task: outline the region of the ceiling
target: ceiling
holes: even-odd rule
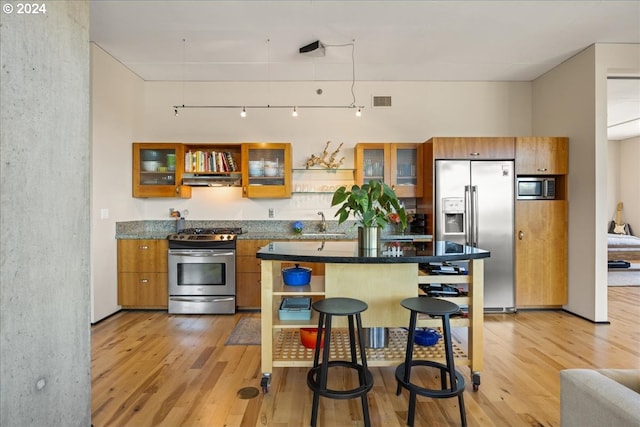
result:
[[[369,1],[356,0],[338,1],[266,1],[262,0],[218,1],[90,0],[90,39],[143,79],[150,81],[349,81],[354,74],[357,81],[531,81],[594,43],[640,43],[640,1]],[[626,139],[640,135],[640,82],[636,80],[609,80],[609,139]],[[326,47],[304,54],[299,54],[299,48],[317,40]],[[611,125],[628,122],[624,127]]]

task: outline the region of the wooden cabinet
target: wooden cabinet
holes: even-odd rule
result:
[[[168,277],[167,268],[168,242],[164,240],[152,240],[122,239],[117,241],[118,294],[118,304],[125,308],[168,308]]]
[[[236,304],[239,309],[259,309],[261,305],[261,261],[255,257],[257,250],[269,243],[269,240],[236,240]]]
[[[423,182],[421,178],[423,164],[422,143],[357,143],[355,149],[355,162],[356,174],[355,181],[359,186],[372,180],[382,180],[394,189],[398,197],[402,198],[423,197]]]
[[[434,159],[467,159],[471,160],[506,159],[515,159],[515,138],[511,137],[437,137],[429,140],[433,145],[433,155]]]
[[[262,247],[274,240],[237,240],[236,274],[236,302],[238,309],[260,309],[261,305],[261,262],[256,256],[256,252]],[[297,263],[299,266],[312,268],[312,275],[324,275],[324,264],[320,263]],[[282,263],[283,268],[296,265],[293,263]]]
[[[241,170],[241,144],[204,144],[198,145],[190,144],[184,146],[184,158],[182,162],[184,166],[183,185],[192,186],[240,186],[242,177]]]
[[[132,164],[133,181],[132,186],[132,197],[174,197],[191,198],[191,188],[187,186],[181,186],[184,167],[184,148],[182,144],[168,143],[133,143]]]
[[[525,200],[516,202],[515,252],[516,308],[539,307],[558,307],[567,303],[567,270],[568,266],[567,217],[567,200]]]
[[[515,207],[516,212],[515,225],[515,270],[516,308],[551,307],[559,307],[567,303],[568,235],[567,181],[568,165],[568,137],[517,137],[515,143],[516,149],[515,170],[517,176],[530,175],[550,175],[555,178],[556,200],[517,200]]]
[[[515,299],[517,308],[557,308],[567,303],[568,194],[568,137],[434,137],[425,142],[423,152],[425,169],[423,180],[425,188],[433,189],[433,170],[435,160],[446,159],[481,160],[514,159],[516,175],[551,175],[555,178],[556,190],[556,200],[515,200]],[[434,228],[433,194],[425,190],[425,196],[417,201],[418,212],[427,214],[427,229],[433,232]]]
[[[199,144],[164,143],[133,143],[133,197],[177,197],[190,198],[192,186],[242,186],[242,196],[250,198],[291,198],[291,146],[287,143]]]
[[[515,142],[516,146],[516,161],[515,166],[516,174],[521,175],[566,175],[568,172],[568,138],[564,137],[518,137]]]
[[[242,196],[250,198],[291,198],[291,145],[287,143],[243,143],[242,148]]]

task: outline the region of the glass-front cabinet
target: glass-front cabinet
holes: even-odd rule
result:
[[[356,180],[357,184],[361,185],[373,180],[381,180],[388,184],[390,183],[390,152],[388,148],[388,144],[380,143],[372,143],[368,144],[357,144],[355,154]]]
[[[287,143],[242,143],[242,196],[250,198],[286,198],[291,197],[291,145]]]
[[[162,143],[133,143],[133,151],[132,156],[133,186],[132,191],[133,197],[182,197],[187,198],[191,197],[191,187],[182,186],[182,175],[184,168],[183,160],[184,156],[184,149],[182,144]]]
[[[421,197],[423,193],[421,176],[423,159],[422,152],[422,144],[418,143],[357,143],[355,153],[356,183],[361,185],[372,180],[382,180],[394,189],[398,197],[404,198],[415,197]]]

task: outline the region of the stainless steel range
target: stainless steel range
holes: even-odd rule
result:
[[[168,236],[169,249],[168,254],[169,293],[168,312],[175,314],[234,314],[236,309],[236,235],[243,233],[241,228],[189,228]]]

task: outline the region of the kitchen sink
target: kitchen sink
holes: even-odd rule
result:
[[[342,232],[327,232],[325,233],[319,232],[317,233],[304,233],[300,234],[303,236],[312,237],[329,237],[346,236],[346,233]]]

